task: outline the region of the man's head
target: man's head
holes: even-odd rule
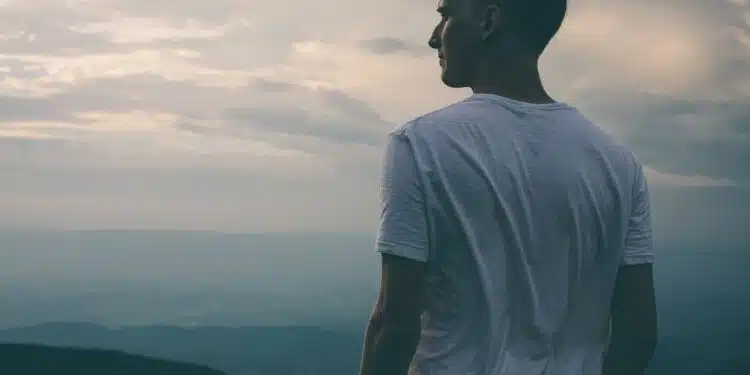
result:
[[[567,0],[439,0],[438,9],[441,19],[435,28],[428,44],[438,51],[442,71],[442,81],[450,87],[466,87],[472,85],[480,68],[486,68],[486,64],[503,63],[503,61],[495,61],[493,57],[502,56],[501,60],[512,58],[527,61],[536,61],[559,30],[567,10]],[[501,64],[497,69],[503,69]]]

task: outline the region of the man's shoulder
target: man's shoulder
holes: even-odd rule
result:
[[[411,137],[442,130],[447,126],[465,121],[467,115],[471,110],[470,106],[467,100],[462,100],[447,105],[432,111],[423,114],[401,124],[394,129],[391,134],[395,135]]]

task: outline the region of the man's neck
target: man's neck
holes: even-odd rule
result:
[[[507,63],[497,63],[485,64],[485,68],[481,69],[474,84],[470,85],[474,94],[492,94],[502,96],[507,98],[524,102],[539,104],[552,103],[556,102],[547,92],[542,84],[538,68],[536,61],[525,61],[527,62]]]

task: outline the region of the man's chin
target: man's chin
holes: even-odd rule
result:
[[[470,86],[467,81],[451,75],[447,71],[443,71],[441,78],[442,82],[447,86],[451,88],[464,88]]]

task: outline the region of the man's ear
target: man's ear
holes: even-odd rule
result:
[[[485,7],[482,13],[480,24],[482,40],[487,40],[494,37],[499,33],[501,20],[500,13],[500,6],[492,4]]]

